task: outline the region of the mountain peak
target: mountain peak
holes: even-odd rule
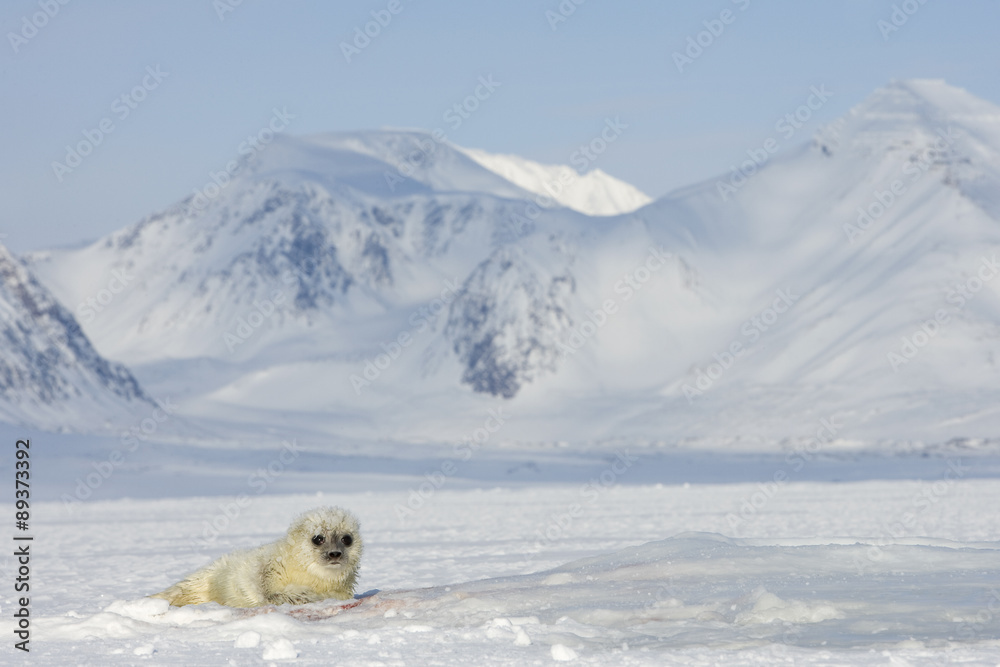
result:
[[[446,141],[428,132],[413,130],[373,130],[297,136],[280,135],[262,152],[254,170],[258,177],[267,180],[278,180],[294,186],[306,181],[320,184],[329,189],[347,186],[357,191],[380,197],[393,197],[432,192],[469,192],[486,193],[509,198],[528,198],[528,192],[479,165]]]
[[[652,199],[637,188],[596,168],[581,174],[572,167],[565,165],[539,163],[516,155],[491,153],[478,149],[455,147],[480,165],[522,188],[546,199],[554,199],[558,204],[589,215],[606,216],[630,212],[649,203]]]
[[[1000,110],[995,106],[973,95],[961,88],[951,85],[940,79],[910,79],[906,80],[895,80],[873,92],[868,98],[852,110],[852,114],[898,121],[910,118],[921,118],[937,120],[986,113],[997,114]]]
[[[992,154],[999,133],[1000,108],[940,79],[895,80],[876,90],[847,113],[818,131],[814,143],[829,155],[841,148],[853,149],[861,154],[880,154],[902,150],[912,155],[940,142],[938,137],[946,136],[947,148],[970,159],[984,150]],[[985,139],[986,145],[977,145]]]
[[[633,186],[596,169],[581,174],[568,165],[541,164],[515,155],[494,154],[453,144],[440,134],[418,129],[388,129],[318,134],[300,137],[279,135],[251,165],[250,172],[259,179],[281,181],[292,186],[308,180],[330,189],[344,186],[378,197],[393,197],[403,195],[455,192],[488,194],[502,198],[547,201],[590,215],[606,216],[629,212],[649,203],[650,198]]]

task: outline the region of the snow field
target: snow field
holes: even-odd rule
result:
[[[411,515],[398,513],[418,478],[373,480],[373,491],[338,494],[265,495],[255,499],[210,543],[200,538],[227,498],[89,501],[70,509],[61,503],[40,503],[35,543],[32,658],[37,664],[275,664],[294,659],[297,664],[543,664],[569,660],[581,664],[943,664],[953,661],[986,666],[1000,663],[1000,517],[1000,484],[968,475],[934,496],[934,477],[925,481],[793,482],[781,486],[756,513],[733,528],[731,516],[762,487],[757,483],[608,486],[589,504],[579,484],[439,490]],[[235,610],[213,605],[170,609],[163,600],[143,599],[225,552],[277,539],[298,512],[322,504],[340,504],[359,514],[366,543],[357,606],[342,610],[340,601],[277,609]],[[892,526],[908,511],[919,516],[901,535]],[[13,563],[6,557],[5,579]]]

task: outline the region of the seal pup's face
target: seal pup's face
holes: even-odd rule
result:
[[[306,513],[297,518],[289,528],[288,538],[295,548],[302,562],[313,575],[320,577],[334,579],[341,579],[358,570],[363,545],[357,519],[347,511],[336,507],[321,507]]]
[[[312,537],[311,542],[316,548],[316,561],[328,567],[338,568],[344,567],[348,559],[349,550],[354,546],[354,536],[349,532],[340,532],[334,530],[320,532]]]

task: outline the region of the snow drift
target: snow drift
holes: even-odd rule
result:
[[[493,652],[504,662],[614,655],[649,662],[681,649],[728,651],[755,649],[763,654],[795,648],[835,650],[921,649],[939,653],[977,644],[995,645],[995,636],[983,621],[985,611],[1000,608],[1000,552],[995,544],[959,544],[930,538],[871,542],[852,540],[740,540],[707,533],[691,533],[574,562],[538,573],[411,590],[370,591],[352,603],[333,601],[297,606],[236,610],[213,604],[171,609],[164,600],[115,601],[99,612],[36,619],[39,643],[49,652],[80,642],[131,640],[163,661],[179,662],[201,651],[244,650],[280,659],[298,658],[302,664],[319,664],[334,646],[340,660],[369,656],[372,644],[399,647],[415,661],[444,641],[452,658],[473,660],[478,651]]]

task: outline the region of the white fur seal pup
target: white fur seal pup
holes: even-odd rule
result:
[[[337,507],[320,507],[300,515],[291,524],[285,537],[272,543],[226,555],[188,576],[182,581],[151,597],[164,599],[176,606],[213,602],[232,607],[254,607],[272,604],[303,604],[331,598],[352,599],[363,546],[357,519],[349,512]]]

